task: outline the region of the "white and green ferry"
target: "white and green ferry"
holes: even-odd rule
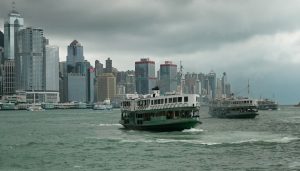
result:
[[[126,100],[121,102],[121,118],[120,123],[127,129],[131,129],[153,131],[179,131],[192,128],[201,123],[199,119],[200,99],[198,94],[181,94],[183,93],[176,94],[176,93],[160,96],[159,89],[154,89],[152,94],[144,95],[128,95]]]
[[[235,118],[239,119],[244,118],[254,118],[258,115],[258,111],[257,104],[256,100],[251,99],[247,98],[238,98],[230,97],[232,98],[213,99],[209,104],[209,113],[212,117],[223,118],[235,119]]]

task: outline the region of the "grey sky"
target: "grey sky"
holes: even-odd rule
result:
[[[222,72],[226,71],[235,91],[243,93],[249,78],[253,97],[274,97],[280,102],[286,104],[292,104],[300,101],[300,81],[299,77],[300,63],[300,0],[253,0],[249,1],[233,0],[111,0],[62,0],[58,1],[42,0],[16,0],[17,9],[24,18],[25,25],[44,28],[45,36],[50,39],[50,43],[60,46],[60,60],[65,60],[67,46],[73,39],[77,39],[84,47],[85,57],[92,63],[98,58],[103,64],[106,57],[111,57],[114,66],[120,70],[134,69],[134,61],[138,60],[143,57],[149,57],[159,64],[166,60],[171,60],[178,64],[181,59],[187,72],[208,72],[213,69],[220,77]],[[11,1],[4,0],[0,1],[0,29],[3,30],[4,20],[11,8]]]

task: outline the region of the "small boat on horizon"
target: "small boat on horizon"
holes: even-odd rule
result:
[[[102,102],[98,103],[96,103],[94,104],[93,107],[94,110],[112,110],[113,106],[111,104],[110,99],[107,99]]]

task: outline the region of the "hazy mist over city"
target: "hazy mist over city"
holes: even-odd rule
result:
[[[275,99],[281,104],[297,104],[300,100],[300,81],[299,77],[300,65],[300,1],[292,0],[288,1],[276,0],[254,0],[250,1],[230,0],[223,1],[219,0],[155,0],[151,1],[143,0],[89,0],[85,1],[77,0],[62,0],[58,1],[42,0],[16,0],[16,8],[25,19],[25,26],[36,26],[42,28],[50,42],[60,47],[60,61],[66,60],[67,47],[75,38],[84,46],[84,57],[92,63],[97,59],[103,63],[108,56],[113,60],[113,66],[119,70],[134,70],[134,62],[142,58],[147,57],[156,62],[157,66],[166,60],[170,60],[177,64],[182,61],[184,68],[184,72],[208,73],[213,69],[219,78],[224,71],[228,74],[228,79],[232,84],[232,91],[241,95],[245,95],[248,80],[250,80],[251,96],[258,98],[262,97]],[[12,1],[2,0],[0,4],[0,29],[3,33],[4,21],[12,7]]]

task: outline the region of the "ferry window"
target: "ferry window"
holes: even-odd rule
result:
[[[153,100],[151,100],[151,105],[153,105]]]
[[[160,99],[160,103],[163,104],[164,102],[164,100],[162,99]]]
[[[188,102],[188,97],[186,97],[188,96],[184,97],[184,102]]]
[[[154,100],[154,104],[157,104],[157,100]]]
[[[169,98],[169,103],[172,103],[172,98]]]
[[[182,102],[182,97],[178,97],[178,102]]]
[[[175,103],[177,102],[177,98],[175,96],[173,99],[174,104]]]
[[[165,103],[167,103],[167,97],[165,100]]]

